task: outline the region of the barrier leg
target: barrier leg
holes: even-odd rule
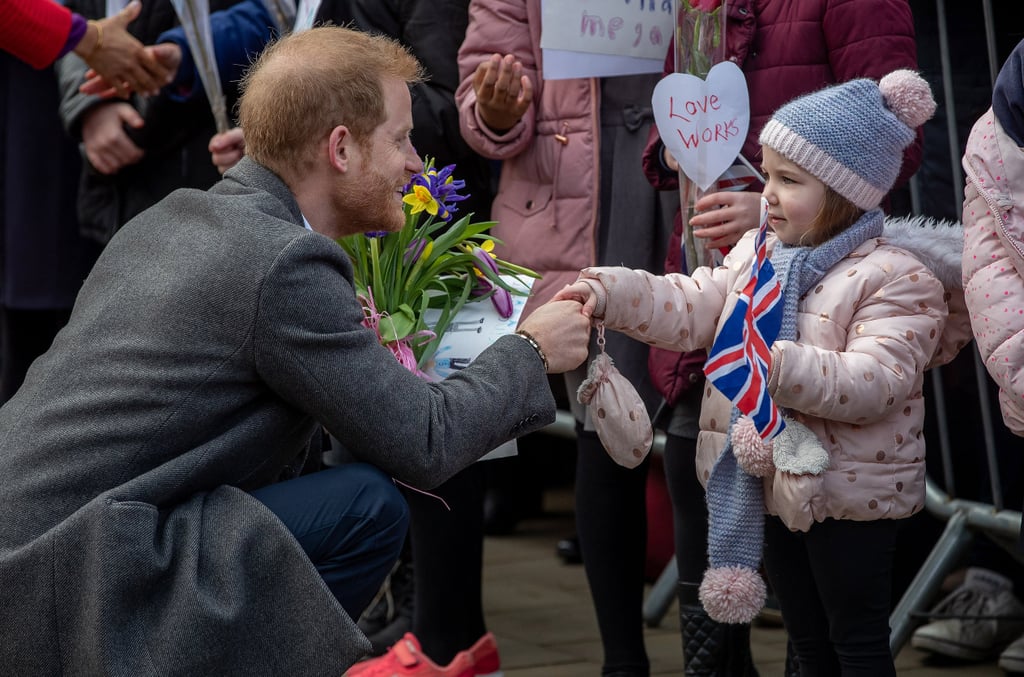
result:
[[[678,582],[678,570],[676,558],[674,555],[667,564],[653,585],[643,606],[642,613],[643,619],[647,627],[658,627],[669,607],[676,598],[676,593]]]
[[[967,519],[964,513],[959,511],[953,513],[948,520],[942,535],[906,591],[890,617],[891,634],[890,639],[890,647],[894,658],[910,637],[915,626],[915,622],[910,615],[927,610],[924,606],[934,599],[944,577],[956,564],[974,536],[967,528]]]

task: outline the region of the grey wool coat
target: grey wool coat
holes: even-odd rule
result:
[[[540,360],[526,341],[504,336],[459,375],[431,384],[406,371],[361,323],[362,311],[353,294],[351,263],[333,241],[303,228],[298,205],[278,176],[246,158],[209,191],[179,190],[137,217],[115,235],[84,285],[68,325],[30,370],[25,385],[0,412],[0,665],[7,675],[339,675],[369,647],[283,524],[245,490],[268,484],[294,463],[320,422],[362,459],[415,486],[432,488],[502,442],[552,422],[556,408]]]

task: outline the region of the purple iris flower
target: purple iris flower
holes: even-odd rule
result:
[[[424,238],[414,238],[409,243],[403,256],[403,263],[407,266],[411,265],[419,259],[427,245],[428,240]]]
[[[456,193],[465,187],[465,180],[450,179],[455,167],[454,163],[439,170],[430,167],[421,174],[414,175],[404,192],[409,192],[414,184],[426,187],[438,204],[438,217],[445,221],[450,221],[454,213],[458,211],[455,203],[466,199],[467,196]]]

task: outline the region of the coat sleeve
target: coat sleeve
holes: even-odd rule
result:
[[[540,64],[536,63],[529,25],[526,0],[471,0],[469,11],[469,20],[465,38],[459,51],[458,60],[461,82],[456,92],[462,136],[473,150],[485,157],[501,160],[516,156],[532,144],[535,134],[535,120],[536,106],[542,91],[542,77]],[[518,123],[501,135],[490,130],[477,113],[475,93],[472,86],[473,76],[479,64],[496,54],[513,54],[523,65],[524,73],[533,83],[533,101]]]
[[[64,7],[50,0],[6,0],[0,4],[0,44],[4,50],[33,67],[39,69],[49,66],[58,58],[68,39],[72,24],[71,12]]]
[[[755,231],[751,231],[734,247],[721,266],[698,268],[692,276],[674,273],[655,275],[646,271],[617,267],[594,267],[581,270],[581,277],[596,285],[602,298],[605,326],[657,347],[677,351],[688,351],[710,347],[713,343],[719,321],[724,312],[735,304],[733,289],[740,275],[749,275]]]
[[[829,0],[823,18],[822,27],[829,56],[830,65],[836,82],[865,77],[878,80],[889,73],[899,69],[917,70],[917,53],[913,19],[909,3],[905,0]],[[899,187],[905,184],[921,165],[923,144],[923,132],[919,127],[914,143],[905,150],[901,170],[894,186]]]
[[[62,123],[65,129],[72,138],[80,141],[83,118],[87,111],[98,105],[103,105],[106,101],[96,96],[83,94],[78,91],[79,86],[84,82],[88,67],[82,59],[75,54],[69,54],[58,60],[55,68],[61,100],[58,111]]]
[[[291,242],[274,262],[261,291],[254,331],[254,348],[258,372],[271,389],[294,406],[316,418],[359,459],[374,464],[399,479],[422,489],[430,489],[504,442],[553,422],[556,406],[541,361],[528,343],[513,335],[500,338],[465,369],[439,383],[427,382],[403,368],[389,351],[378,343],[375,334],[362,325],[363,313],[351,285],[351,266],[339,247],[312,232]]]

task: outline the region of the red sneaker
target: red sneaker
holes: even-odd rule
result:
[[[346,677],[475,677],[473,658],[468,651],[460,651],[446,667],[439,666],[423,653],[419,642],[412,633],[407,633],[382,656],[361,662],[353,666],[345,673]]]
[[[482,637],[468,650],[473,662],[474,677],[502,677],[503,674],[500,667],[500,659],[494,635],[490,631]]]

